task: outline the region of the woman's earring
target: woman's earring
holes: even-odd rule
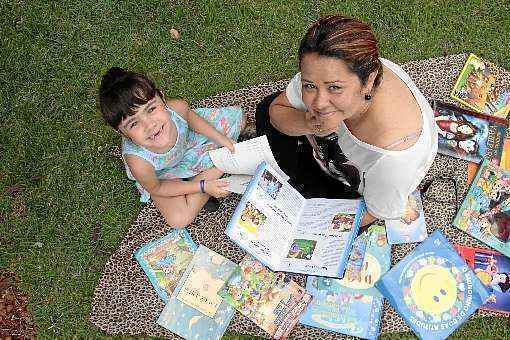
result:
[[[366,101],[370,101],[372,99],[372,95],[370,94],[365,94],[364,98]]]

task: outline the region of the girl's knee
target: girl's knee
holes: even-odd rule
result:
[[[193,222],[195,216],[191,216],[185,212],[183,211],[175,211],[176,209],[173,211],[164,211],[166,212],[161,211],[162,214],[165,220],[166,224],[174,228],[183,228]]]

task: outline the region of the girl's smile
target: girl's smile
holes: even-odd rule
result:
[[[119,126],[120,132],[126,137],[130,139],[135,143],[147,149],[156,153],[165,153],[175,144],[177,137],[175,127],[169,115],[166,111],[166,106],[162,99],[158,95],[145,104],[138,107],[135,114],[126,118]]]

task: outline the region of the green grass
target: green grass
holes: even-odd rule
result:
[[[359,17],[371,23],[378,35],[383,56],[398,62],[472,51],[510,70],[510,5],[508,1],[445,0],[441,1],[309,1],[303,2],[283,0],[195,1],[69,1],[16,0],[0,2],[1,33],[0,71],[0,192],[14,184],[20,185],[23,191],[14,198],[4,194],[0,196],[0,268],[18,273],[22,281],[21,289],[28,293],[40,338],[106,336],[87,322],[93,290],[108,256],[116,249],[140,207],[137,196],[117,161],[108,157],[108,150],[119,142],[119,137],[104,125],[98,113],[96,94],[101,74],[112,65],[137,69],[152,76],[168,95],[182,97],[191,102],[219,92],[290,77],[296,72],[296,51],[299,40],[309,24],[323,14],[339,12]],[[454,335],[459,338],[510,338],[509,320],[496,319],[472,320]],[[183,35],[179,41],[171,40],[168,31],[174,27]],[[90,238],[94,229],[101,231],[97,250]]]

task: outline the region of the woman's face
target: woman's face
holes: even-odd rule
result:
[[[368,107],[368,103],[364,97],[372,89],[373,81],[372,76],[364,87],[356,74],[352,72],[344,61],[336,58],[321,56],[316,53],[304,54],[300,64],[302,87],[302,99],[307,108],[310,113],[321,121],[328,121],[329,125],[333,119],[337,126],[344,120],[348,119],[366,111]]]

